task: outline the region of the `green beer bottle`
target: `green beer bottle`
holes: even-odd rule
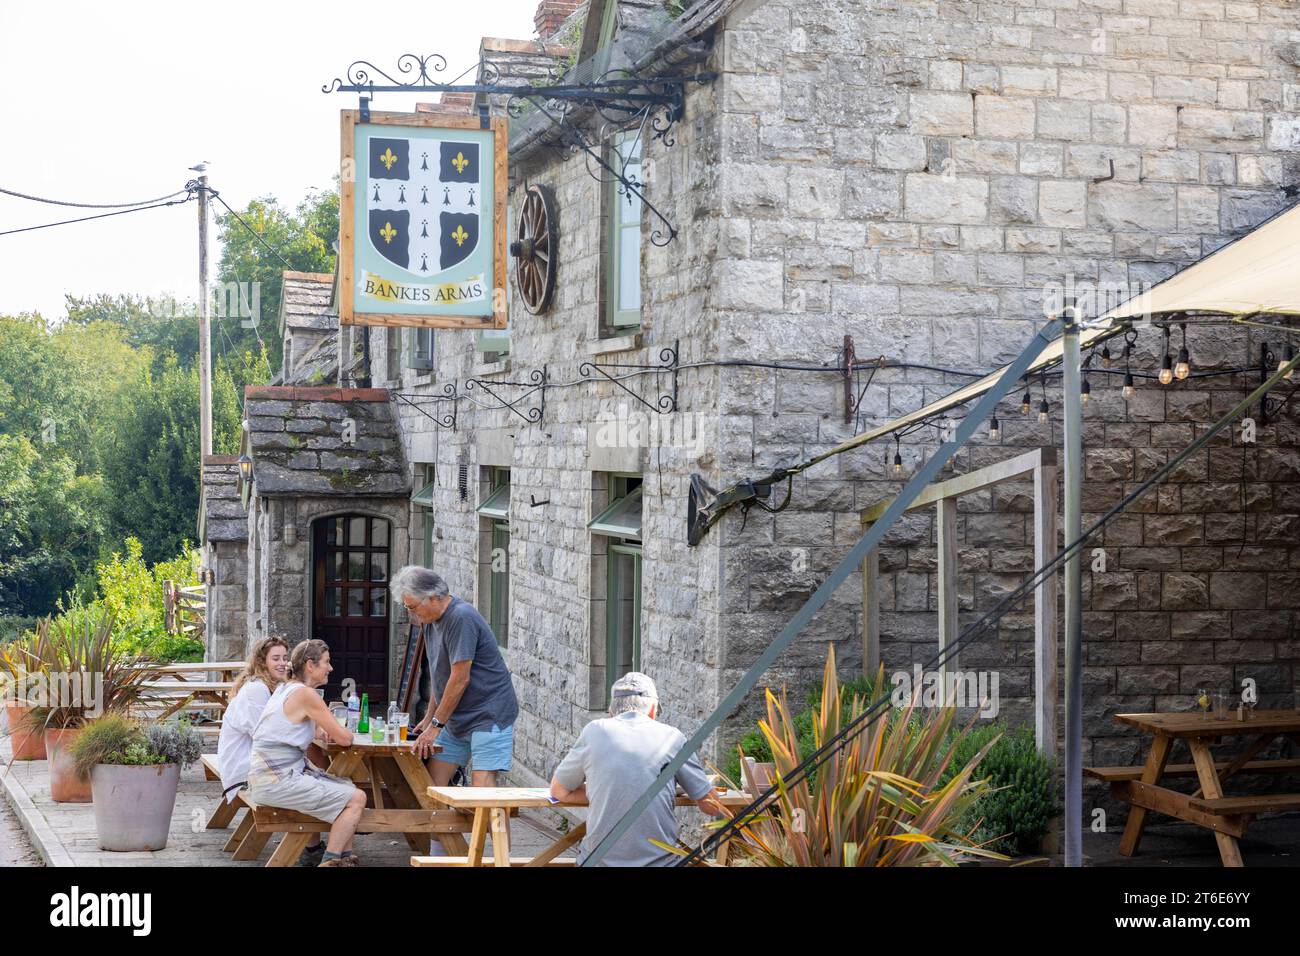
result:
[[[359,720],[356,730],[358,734],[365,735],[369,733],[369,715],[368,694],[363,693],[361,699],[361,706]]]

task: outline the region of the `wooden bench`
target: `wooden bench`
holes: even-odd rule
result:
[[[1225,797],[1213,798],[1195,797],[1190,799],[1189,805],[1194,809],[1209,813],[1227,816],[1249,815],[1300,810],[1300,793],[1280,794],[1271,793],[1252,796]]]
[[[1140,765],[1132,766],[1087,767],[1082,769],[1085,775],[1107,782],[1135,781],[1140,780],[1145,768]],[[1239,768],[1235,773],[1300,773],[1300,759],[1296,758],[1249,761]],[[1164,771],[1164,776],[1197,778],[1197,770],[1194,764],[1169,764]],[[1217,761],[1215,765],[1216,772],[1221,773],[1232,765],[1227,761]]]
[[[414,867],[465,867],[469,865],[469,856],[413,856],[410,863]],[[576,866],[576,858],[567,857],[563,858],[554,858],[539,864],[535,863],[532,857],[510,857],[510,867],[518,866],[571,867]]]

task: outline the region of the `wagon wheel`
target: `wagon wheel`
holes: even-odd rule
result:
[[[510,254],[516,258],[515,273],[517,288],[529,313],[538,314],[549,308],[554,294],[557,245],[555,212],[550,190],[540,185],[533,185],[528,188],[520,211],[516,238],[510,245]]]

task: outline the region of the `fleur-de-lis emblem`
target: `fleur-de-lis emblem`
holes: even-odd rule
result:
[[[451,160],[451,164],[456,168],[458,174],[462,174],[464,170],[469,164],[469,160],[465,159],[462,152],[458,151],[458,152],[455,158]]]
[[[386,169],[391,170],[394,164],[398,161],[398,157],[392,153],[391,148],[386,148],[385,152],[379,156],[380,161],[384,163]]]
[[[463,243],[470,236],[464,230],[462,226],[458,225],[455,231],[450,236],[455,240],[459,248]]]
[[[396,230],[392,227],[391,222],[386,222],[383,228],[379,230],[379,234],[387,244],[392,242],[392,240],[397,234]]]

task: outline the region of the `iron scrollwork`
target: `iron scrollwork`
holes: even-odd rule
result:
[[[477,406],[485,408],[505,408],[526,422],[536,424],[543,420],[545,409],[545,395],[549,379],[546,366],[530,371],[526,381],[492,380],[477,378],[466,380],[466,394],[477,388],[487,394],[495,404],[490,404],[474,401]],[[505,388],[517,388],[525,390],[514,398],[508,399],[498,391]],[[538,403],[521,411],[519,407],[535,394],[539,395]]]
[[[582,362],[578,370],[581,378],[590,379],[597,375],[626,392],[646,407],[658,414],[670,414],[678,409],[679,340],[675,340],[673,347],[662,347],[659,353],[659,365]],[[625,384],[624,380],[647,374],[654,374],[658,384],[661,375],[667,373],[671,375],[671,391],[661,392],[653,402],[647,399]],[[606,369],[629,369],[628,373],[611,375]]]

